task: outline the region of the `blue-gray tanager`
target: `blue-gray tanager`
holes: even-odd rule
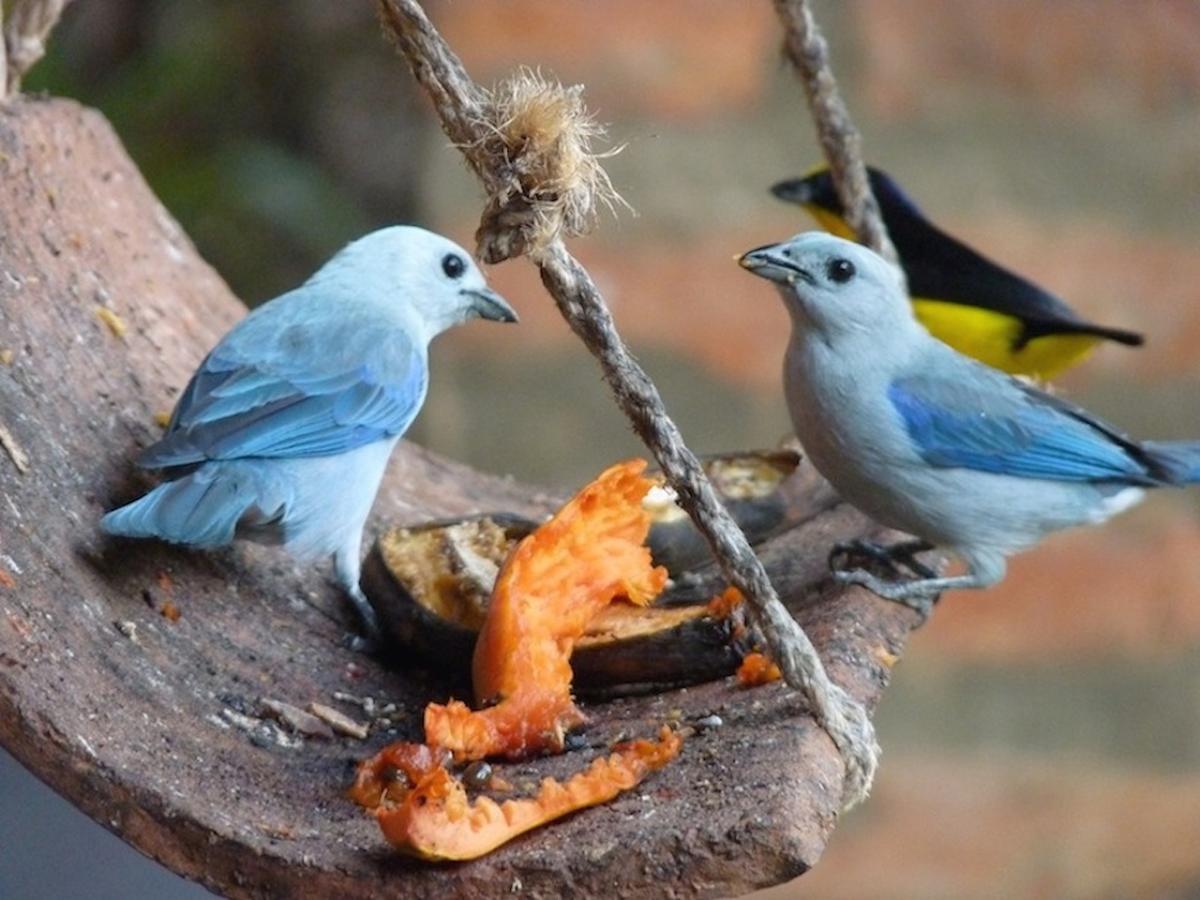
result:
[[[1145,488],[1200,482],[1200,442],[1137,442],[1078,407],[962,355],[934,338],[916,321],[893,268],[869,249],[823,233],[804,233],[784,242],[747,251],[739,260],[744,268],[776,284],[794,324],[784,363],[785,394],[796,433],[813,464],[844,498],[883,524],[920,538],[886,550],[888,559],[907,561],[919,580],[885,580],[863,570],[835,571],[837,581],[864,585],[878,594],[927,612],[938,592],[948,589],[988,587],[1004,578],[1007,555],[1030,547],[1052,531],[1102,521],[1140,501]],[[913,560],[913,554],[932,545],[950,550],[966,562],[967,574],[942,578]]]
[[[257,307],[227,334],[207,356],[181,396],[163,438],[143,452],[139,465],[168,470],[169,480],[135,502],[106,514],[100,524],[108,533],[211,548],[230,543],[235,537],[284,546],[300,557],[332,555],[337,579],[349,596],[372,639],[380,635],[375,615],[359,586],[361,534],[392,450],[421,408],[428,385],[427,345],[446,328],[476,317],[515,323],[516,313],[487,283],[467,252],[445,238],[415,227],[390,227],[371,233],[345,247],[300,287]]]

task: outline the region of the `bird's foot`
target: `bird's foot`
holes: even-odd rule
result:
[[[378,654],[382,648],[379,640],[362,634],[352,633],[346,633],[342,640],[342,646],[355,653],[371,656]]]
[[[347,595],[362,626],[362,634],[348,634],[344,641],[345,646],[355,652],[371,655],[378,653],[385,643],[385,635],[375,610],[359,587],[348,591]]]
[[[941,592],[943,579],[936,578],[904,581],[897,580],[891,581],[883,579],[863,569],[834,570],[832,576],[835,582],[844,585],[857,585],[865,587],[882,598],[899,603],[912,609],[926,620],[932,612],[933,607]]]
[[[836,543],[829,554],[828,561],[830,569],[836,571],[844,567],[840,562],[851,563],[855,560],[865,559],[885,567],[889,571],[899,574],[898,564],[901,564],[920,579],[934,579],[938,577],[935,571],[917,559],[917,555],[933,549],[932,545],[922,540],[909,540],[887,545],[862,539]]]

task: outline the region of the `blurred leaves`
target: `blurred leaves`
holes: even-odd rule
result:
[[[110,119],[149,183],[208,258],[241,296],[253,304],[294,286],[346,241],[383,223],[414,218],[412,165],[389,166],[386,141],[359,141],[347,150],[342,144],[361,135],[353,120],[374,117],[373,127],[404,131],[409,151],[414,137],[402,126],[410,103],[404,79],[395,79],[392,65],[363,67],[361,56],[387,55],[368,4],[334,13],[315,2],[296,2],[285,6],[260,0],[92,0],[70,6],[44,60],[27,78],[26,90],[69,96],[100,109]]]

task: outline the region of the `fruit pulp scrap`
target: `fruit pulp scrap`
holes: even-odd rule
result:
[[[600,804],[635,786],[648,774],[662,768],[678,755],[682,741],[679,735],[664,726],[657,740],[639,740],[615,746],[611,755],[595,759],[588,767],[562,782],[546,778],[535,796],[498,802],[484,795],[469,800],[464,786],[421,745],[393,745],[362,765],[351,797],[373,811],[387,840],[399,850],[426,860],[466,860],[480,857],[525,832],[580,809]],[[389,773],[404,773],[405,787],[398,790],[399,778],[387,779]]]
[[[744,657],[736,673],[736,678],[741,685],[748,687],[757,686],[780,680],[782,676],[779,667],[761,652],[751,652]]]
[[[744,596],[738,588],[731,586],[726,588],[724,592],[710,600],[707,606],[707,613],[715,618],[728,618],[744,603]]]
[[[354,783],[348,791],[350,799],[363,808],[374,810],[389,802],[401,802],[407,796],[412,785],[419,783],[437,769],[444,768],[446,754],[435,750],[423,744],[398,742],[389,745],[358,766]]]
[[[736,673],[737,680],[741,685],[749,687],[762,685],[782,679],[782,674],[777,665],[762,653],[757,651],[746,654],[743,658]],[[736,587],[730,586],[721,594],[711,600],[707,606],[707,613],[715,618],[728,618],[744,604],[744,596]]]
[[[452,751],[458,761],[497,755],[518,758],[542,751],[561,751],[566,730],[585,721],[572,699],[570,654],[596,615],[618,598],[643,606],[660,594],[667,580],[667,570],[654,566],[645,544],[651,517],[640,502],[654,483],[643,475],[645,460],[632,460],[610,467],[516,547],[501,569],[474,652],[473,683],[477,702],[495,704],[474,712],[460,702],[428,705],[425,716],[426,742]]]

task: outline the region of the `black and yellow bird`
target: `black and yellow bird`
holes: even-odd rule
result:
[[[1049,380],[1085,358],[1100,341],[1109,340],[1130,346],[1142,345],[1143,337],[1137,333],[1088,323],[1059,298],[986,258],[932,224],[893,179],[879,169],[868,168],[870,183],[905,273],[916,316],[934,336],[963,353],[1006,372]],[[778,198],[804,206],[824,229],[849,240],[855,238],[845,219],[828,169],[823,167],[802,178],[778,182],[770,189]]]

